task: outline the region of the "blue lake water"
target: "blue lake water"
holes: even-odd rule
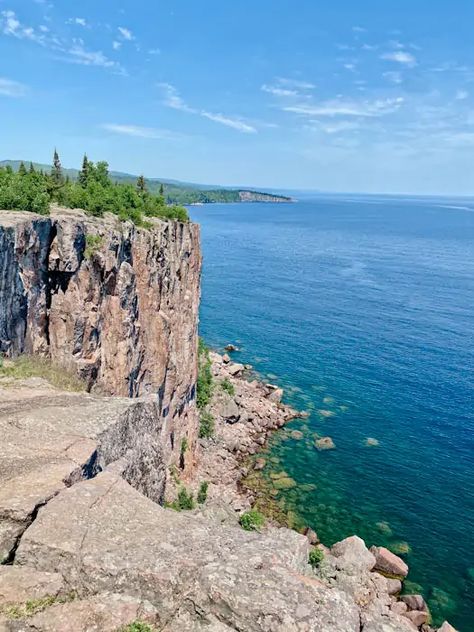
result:
[[[209,205],[190,209],[194,220],[201,223],[204,261],[200,335],[214,348],[236,341],[241,348],[239,360],[252,364],[259,373],[287,388],[286,401],[311,413],[310,419],[293,423],[305,436],[299,441],[277,433],[271,443],[270,454],[299,486],[280,494],[328,544],[356,532],[368,542],[411,550],[404,556],[410,567],[410,581],[420,584],[436,617],[446,617],[463,631],[474,630],[474,201],[462,200],[376,197],[324,196],[292,204]],[[337,449],[319,453],[314,447],[314,433],[332,436]],[[378,445],[366,446],[368,437],[378,440]]]

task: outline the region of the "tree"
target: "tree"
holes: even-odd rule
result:
[[[30,174],[36,173],[34,166],[32,162],[30,162],[29,171]]]
[[[104,161],[97,162],[95,167],[94,178],[98,184],[104,187],[110,186],[111,182],[109,178],[108,163]]]
[[[145,179],[143,175],[140,175],[137,180],[137,185],[136,183],[137,190],[140,194],[144,194],[146,191],[146,183]]]
[[[84,154],[82,165],[82,167],[79,173],[78,180],[80,187],[86,188],[89,180],[90,170],[90,163],[88,159],[86,154]]]
[[[20,163],[18,172],[20,176],[23,176],[27,174],[26,168],[23,161],[20,162]]]
[[[159,195],[162,197],[164,197],[164,187],[162,182],[160,185],[159,191]]]
[[[61,163],[59,157],[57,150],[55,148],[53,159],[53,167],[51,173],[52,182],[56,188],[62,185],[64,180],[63,176]]]

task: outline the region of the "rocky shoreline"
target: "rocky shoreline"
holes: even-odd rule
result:
[[[282,402],[283,389],[255,378],[251,372],[252,367],[233,361],[228,353],[210,352],[211,367],[214,383],[214,390],[209,409],[215,421],[214,437],[199,440],[199,456],[187,482],[195,493],[203,480],[209,482],[207,502],[193,512],[227,524],[237,524],[243,512],[255,507],[266,515],[269,526],[292,527],[291,521],[261,483],[260,471],[267,466],[266,458],[259,455],[265,447],[269,436],[295,418],[308,416],[306,412],[299,412]],[[342,584],[363,608],[361,616],[364,631],[383,632],[410,630],[434,632],[427,604],[421,595],[402,595],[403,581],[410,571],[404,560],[385,548],[373,546],[368,550],[363,541],[355,535],[346,539],[330,548],[321,543],[315,531],[307,527],[301,530],[311,544],[323,552],[324,561],[315,573],[324,581],[335,586]],[[456,632],[448,622],[444,622],[438,632]],[[371,618],[383,616],[387,624],[380,624]],[[326,449],[331,438],[323,437],[327,442],[316,449]],[[170,494],[176,494],[176,487],[170,486]],[[229,345],[230,352],[238,350]],[[397,624],[390,620],[396,616]],[[231,386],[222,389],[222,384]]]

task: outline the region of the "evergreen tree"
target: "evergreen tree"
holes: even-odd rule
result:
[[[146,183],[145,179],[143,175],[140,175],[137,180],[137,185],[136,183],[137,190],[140,194],[144,194],[146,191]]]
[[[36,173],[34,166],[32,162],[30,162],[29,171],[30,174]]]
[[[90,170],[90,163],[88,159],[86,154],[84,154],[81,171],[79,172],[78,181],[81,187],[86,188],[89,180]]]
[[[18,172],[20,176],[24,176],[27,173],[25,165],[24,164],[22,160],[20,163]]]
[[[160,184],[159,195],[162,197],[164,197],[164,188],[163,183]]]
[[[54,153],[53,162],[53,167],[51,173],[52,182],[56,188],[62,185],[64,181],[60,159],[56,149],[55,149]]]

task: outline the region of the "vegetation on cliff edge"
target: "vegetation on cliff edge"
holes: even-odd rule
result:
[[[16,173],[10,166],[0,169],[0,209],[35,212],[44,215],[49,214],[50,204],[55,203],[66,207],[83,209],[89,214],[99,217],[108,212],[116,214],[123,220],[131,220],[138,226],[147,226],[146,217],[155,217],[188,221],[188,215],[186,209],[180,206],[171,206],[167,205],[163,192],[153,193],[148,190],[146,181],[141,175],[137,180],[135,185],[128,183],[118,184],[111,179],[107,162],[101,161],[94,164],[85,156],[76,180],[72,181],[64,175],[59,156],[55,150],[51,172],[37,171],[31,162],[28,170],[22,162]]]

